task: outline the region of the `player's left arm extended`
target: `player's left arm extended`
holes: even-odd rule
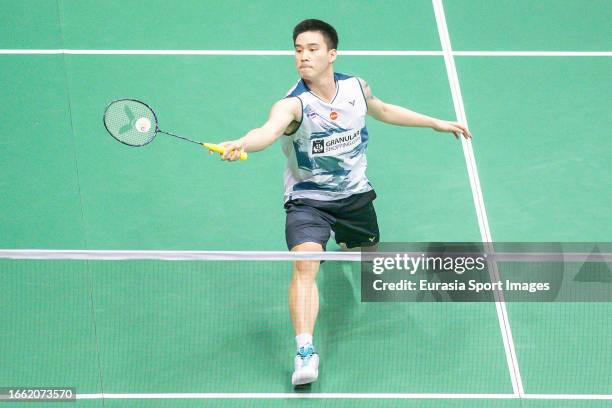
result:
[[[453,133],[457,139],[461,135],[467,139],[472,138],[471,134],[465,125],[455,122],[446,121],[424,115],[396,105],[386,103],[372,95],[372,92],[368,84],[360,78],[360,81],[368,107],[368,114],[378,120],[387,123],[400,126],[421,127],[428,127],[440,132],[446,132]]]

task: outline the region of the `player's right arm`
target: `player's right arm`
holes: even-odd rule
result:
[[[225,153],[220,156],[224,160],[234,161],[240,159],[240,151],[251,152],[261,151],[270,145],[283,134],[289,125],[293,122],[299,122],[301,118],[301,104],[297,97],[293,97],[280,100],[273,105],[270,111],[268,119],[261,127],[250,130],[246,135],[239,139],[218,144],[225,148]]]

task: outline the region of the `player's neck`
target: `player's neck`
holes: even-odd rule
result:
[[[310,90],[314,94],[325,101],[330,102],[333,100],[336,94],[336,85],[333,73],[333,69],[330,69],[324,73],[324,74],[317,78],[307,80],[305,79],[304,81]]]

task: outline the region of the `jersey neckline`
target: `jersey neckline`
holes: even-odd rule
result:
[[[311,94],[322,102],[328,105],[332,105],[338,95],[339,91],[339,85],[338,81],[336,77],[336,73],[334,73],[334,81],[336,89],[336,92],[334,96],[330,102],[325,101],[325,100],[313,92],[306,83],[303,78],[301,80],[304,86],[308,91]]]

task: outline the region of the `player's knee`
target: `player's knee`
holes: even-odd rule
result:
[[[294,279],[309,281],[314,280],[319,269],[320,261],[315,259],[311,260],[296,260],[294,263]],[[321,244],[313,242],[305,242],[297,245],[290,250],[293,252],[302,252],[306,251],[311,252],[322,252],[323,248]]]
[[[311,281],[315,279],[318,271],[320,262],[319,261],[302,260],[294,262],[294,279],[302,281]]]

